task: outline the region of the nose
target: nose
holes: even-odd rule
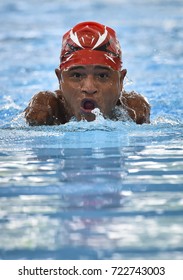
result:
[[[97,93],[97,90],[94,79],[92,75],[88,75],[83,81],[81,88],[82,93],[87,94],[93,94]]]

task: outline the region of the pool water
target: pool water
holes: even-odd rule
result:
[[[183,80],[183,4],[182,0],[167,1],[149,0],[121,0],[65,1],[53,0],[27,1],[0,0],[0,7],[0,172],[0,259],[183,259],[183,100],[182,96]],[[128,76],[125,82],[126,91],[134,90],[146,96],[152,107],[151,124],[136,125],[132,122],[116,122],[104,119],[100,115],[93,123],[73,121],[61,126],[51,126],[29,127],[25,122],[22,112],[33,94],[41,90],[53,90],[59,87],[53,70],[59,65],[59,56],[62,34],[78,22],[89,20],[98,21],[112,27],[117,31],[123,51],[123,66],[128,69]]]

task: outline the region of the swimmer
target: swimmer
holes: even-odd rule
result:
[[[95,120],[96,116],[92,110],[98,108],[104,117],[113,120],[119,119],[116,114],[121,108],[121,112],[125,112],[129,119],[138,124],[150,123],[150,106],[147,100],[141,95],[133,91],[128,93],[124,90],[123,83],[127,70],[122,68],[122,51],[114,30],[99,23],[93,22],[84,22],[78,24],[66,33],[63,37],[60,58],[60,65],[55,71],[59,84],[59,89],[53,92],[49,91],[41,91],[33,96],[25,110],[25,116],[26,120],[29,125],[58,125],[68,123],[74,116],[78,121],[82,120],[91,121]]]

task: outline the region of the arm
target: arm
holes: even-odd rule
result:
[[[33,97],[29,103],[27,108],[25,110],[25,114],[26,122],[30,125],[49,125],[62,124],[67,122],[65,109],[61,99],[58,94],[56,90],[56,92],[46,91],[42,91],[33,96]]]
[[[124,91],[121,98],[121,104],[123,108],[127,111],[132,120],[134,120],[137,124],[150,123],[150,110],[151,108],[147,100],[141,95],[133,91],[129,93],[128,93]]]

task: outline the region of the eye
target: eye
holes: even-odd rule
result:
[[[109,77],[109,73],[105,72],[100,72],[102,73],[98,73],[98,77],[102,80],[107,80]]]
[[[78,72],[73,72],[73,74],[72,72],[70,76],[74,78],[79,79],[82,77],[82,74]]]

